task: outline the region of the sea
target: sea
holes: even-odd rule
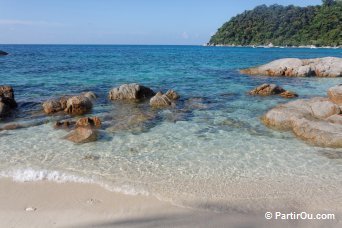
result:
[[[326,95],[327,88],[342,83],[342,78],[297,78],[250,76],[239,73],[239,69],[260,65],[279,58],[313,58],[331,56],[342,57],[342,49],[262,48],[182,46],[95,45],[0,45],[0,49],[10,54],[0,58],[0,85],[13,85],[18,108],[11,117],[0,121],[0,127],[11,124],[17,124],[24,127],[16,129],[0,131],[0,178],[11,178],[16,181],[41,181],[95,183],[111,191],[134,195],[139,194],[153,196],[176,205],[204,210],[223,211],[255,211],[287,205],[291,208],[335,205],[337,209],[342,201],[342,149],[316,147],[297,138],[290,132],[281,132],[265,127],[259,119],[270,109],[289,100],[276,96],[262,97],[247,95],[248,91],[263,83],[274,83],[299,94],[299,98],[307,98]],[[99,96],[92,110],[87,116],[99,116],[103,123],[98,141],[84,144],[75,144],[64,139],[69,131],[54,128],[55,121],[67,118],[79,118],[58,114],[49,116],[44,114],[41,105],[43,101],[65,95],[79,94],[86,91],[93,91]],[[157,91],[166,92],[169,88],[177,91],[182,96],[175,107],[163,109],[151,109],[147,101],[138,103],[113,102],[108,99],[110,89],[126,83],[138,83]]]

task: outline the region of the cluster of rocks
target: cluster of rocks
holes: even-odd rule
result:
[[[109,99],[112,100],[125,100],[138,101],[146,99],[150,99],[150,106],[155,107],[165,107],[172,106],[174,105],[176,100],[180,98],[180,96],[173,90],[169,90],[164,94],[161,92],[156,93],[151,89],[147,87],[134,83],[130,84],[126,84],[119,86],[121,87],[113,88],[109,93]]]
[[[156,93],[151,89],[142,85],[134,83],[130,84],[125,84],[110,90],[109,95],[109,99],[113,101],[132,101],[136,102],[143,101],[150,98],[150,106],[160,108],[174,105],[176,100],[180,97],[174,90],[168,90],[164,95],[160,92]],[[72,115],[82,115],[90,112],[96,97],[95,93],[88,92],[75,96],[63,96],[57,99],[48,100],[43,103],[43,109],[46,114],[50,114],[62,112]],[[78,120],[77,122],[72,120],[59,121],[55,124],[55,128],[74,129],[64,138],[76,143],[83,143],[95,141],[98,137],[98,133],[97,129],[101,127],[101,120],[97,117],[86,117]],[[129,116],[126,118],[130,125],[137,125],[151,118],[151,115],[139,113],[140,114]],[[118,126],[116,123],[115,129],[125,128],[128,126]]]
[[[323,77],[342,77],[342,58],[332,57],[326,57],[324,58],[308,59],[288,58],[276,60],[261,66],[241,70],[240,72],[244,74],[257,75],[277,76],[300,77],[308,77],[312,76]]]
[[[278,95],[285,98],[294,98],[299,96],[295,93],[291,91],[286,90],[279,86],[275,84],[262,84],[249,92],[250,95],[268,96],[273,95]]]
[[[0,86],[0,118],[3,118],[10,115],[13,109],[17,108],[17,104],[15,100],[13,88],[11,86],[7,86],[5,84],[4,86]]]
[[[43,104],[43,108],[45,113],[48,114],[56,113],[64,111],[66,113],[74,115],[82,115],[89,112],[92,108],[93,104],[93,102],[96,98],[96,95],[92,92],[88,92],[75,96],[64,96],[57,99],[52,99],[44,102]]]
[[[318,146],[339,148],[342,147],[342,85],[338,85],[328,89],[328,97],[316,97],[309,99],[301,99],[284,104],[279,105],[269,111],[262,117],[262,121],[268,126],[281,130],[292,130],[296,136],[313,144]]]

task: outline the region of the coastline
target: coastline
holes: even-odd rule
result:
[[[268,220],[264,219],[263,213],[241,213],[236,212],[222,213],[207,211],[203,211],[178,207],[165,202],[160,201],[154,197],[137,195],[139,196],[126,195],[108,191],[95,184],[65,183],[56,183],[47,181],[29,182],[15,182],[8,178],[1,178],[0,183],[0,227],[7,227],[123,227],[228,227],[244,226],[253,227],[269,226],[276,227],[286,227],[290,226],[311,227],[338,227],[342,224],[339,219],[333,220],[310,221],[286,220],[282,221],[278,220]]]

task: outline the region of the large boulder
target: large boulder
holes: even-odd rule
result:
[[[337,104],[342,106],[342,84],[335,86],[328,89],[328,96],[331,101]]]
[[[317,146],[332,147],[342,147],[342,112],[340,107],[327,98],[321,97],[314,97],[316,98],[298,100],[284,104],[279,105],[267,112],[262,118],[263,123],[270,127],[282,130],[291,130],[300,138],[308,141]]]
[[[112,100],[140,100],[149,98],[155,95],[155,92],[151,89],[147,87],[134,83],[130,84],[125,84],[113,89],[109,92],[109,99]]]
[[[342,58],[332,57],[324,57],[326,58],[306,59],[291,58],[279,59],[271,62],[260,66],[241,70],[240,72],[245,74],[256,75],[278,76],[301,77],[313,76],[322,77],[342,77]]]
[[[81,128],[77,128],[68,134],[65,138],[66,139],[75,143],[81,144],[82,143],[86,143],[96,141],[98,138],[98,131],[94,129],[90,128],[86,128],[80,127]]]
[[[275,84],[262,84],[249,92],[250,95],[268,96],[273,95],[279,95],[285,98],[293,98],[299,96],[295,93],[290,91],[288,91],[279,86]]]
[[[0,50],[0,56],[4,56],[9,54],[8,53],[4,51]]]
[[[89,112],[92,108],[93,105],[91,99],[83,95],[78,95],[80,96],[75,96],[71,97],[67,100],[65,112],[74,115],[82,115]]]
[[[64,96],[57,99],[52,99],[44,102],[42,106],[43,106],[44,111],[46,114],[50,114],[59,112],[63,111],[66,113],[74,115],[81,115],[87,113],[91,110],[93,105],[92,103],[96,98],[97,96],[92,92],[88,92],[77,96]]]
[[[293,133],[300,138],[310,142],[311,143],[318,146],[328,147],[341,148],[342,146],[342,125],[337,123],[331,123],[326,121],[322,121],[310,120],[303,118],[298,119],[294,122],[293,129]]]
[[[59,112],[64,110],[64,108],[62,108],[62,106],[59,100],[53,99],[54,100],[49,100],[44,102],[42,106],[43,106],[43,109],[46,114],[50,114]]]
[[[65,110],[67,106],[67,100],[71,97],[67,96],[63,96],[57,99],[53,99],[45,101],[42,106],[43,106],[43,109],[46,114],[50,114],[60,112]]]
[[[17,107],[17,103],[16,103],[14,95],[14,91],[12,87],[4,85],[5,86],[0,86],[0,116],[1,118],[10,115],[11,111]]]

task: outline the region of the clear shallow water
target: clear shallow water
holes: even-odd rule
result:
[[[341,149],[330,149],[314,147],[297,140],[290,132],[277,132],[267,128],[260,123],[259,117],[273,106],[287,100],[275,97],[250,97],[245,93],[257,85],[267,82],[273,82],[298,93],[301,98],[325,95],[327,88],[336,84],[342,83],[342,79],[252,77],[238,74],[238,69],[260,64],[279,58],[290,57],[309,58],[329,56],[342,57],[342,50],[318,49],[267,49],[172,46],[31,46],[0,46],[0,48],[12,54],[0,59],[0,83],[13,85],[20,108],[15,117],[15,122],[42,121],[47,124],[17,130],[0,132],[0,174],[22,180],[40,180],[96,182],[112,190],[133,193],[149,194],[180,205],[215,210],[244,210],[276,207],[286,202],[290,208],[320,205],[338,208],[341,197],[342,175]],[[41,113],[40,102],[55,96],[82,92],[90,90],[96,92],[100,97],[91,114],[101,116],[106,120],[98,142],[81,145],[76,145],[61,138],[67,134],[64,130],[53,130],[52,119],[59,117],[46,117]],[[153,111],[143,106],[113,104],[106,99],[109,88],[131,82],[137,82],[150,87],[156,91],[172,88],[179,92],[182,97],[177,110],[167,110]],[[127,117],[143,111],[156,117],[141,125],[126,128]],[[200,99],[201,108],[187,109],[187,101],[192,98]]]

